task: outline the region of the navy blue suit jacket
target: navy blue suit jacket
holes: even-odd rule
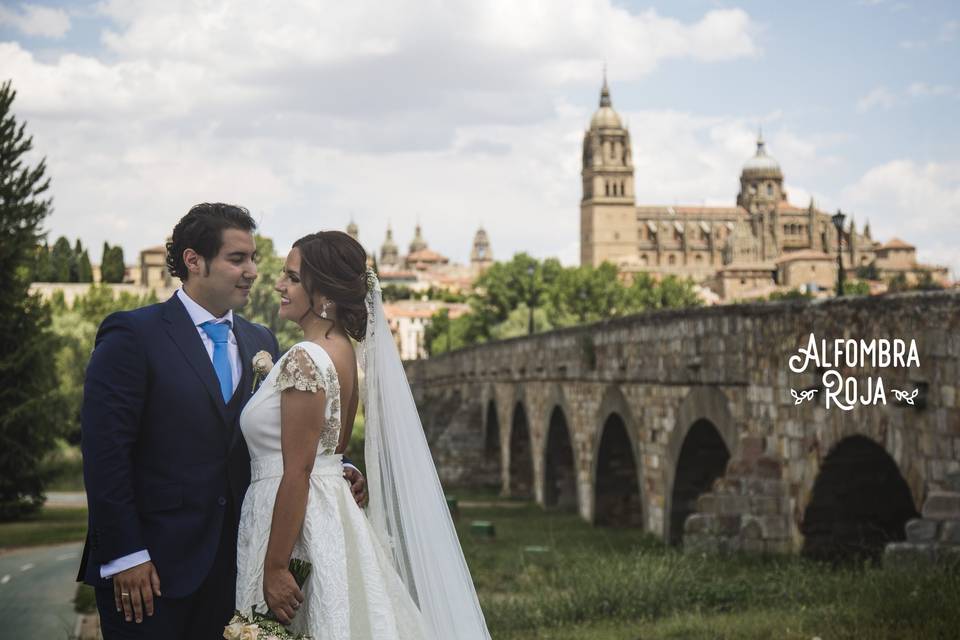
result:
[[[224,403],[214,368],[196,328],[176,294],[166,302],[110,315],[100,326],[86,376],[81,422],[84,474],[89,510],[88,532],[78,579],[94,586],[110,586],[111,581],[99,578],[99,566],[144,548],[148,550],[159,575],[164,597],[183,597],[197,590],[211,569],[224,526],[236,528],[241,504],[250,479],[249,454],[237,422],[239,408],[232,417]],[[266,328],[234,315],[234,329],[243,371],[236,393],[241,393],[240,410],[252,393],[251,357],[262,349],[278,357],[278,341]],[[229,510],[234,521],[224,522]]]

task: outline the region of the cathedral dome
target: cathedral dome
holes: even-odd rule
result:
[[[608,85],[605,77],[601,92],[600,105],[598,110],[594,114],[591,120],[591,129],[614,128],[622,128],[622,123],[617,113],[613,110]]]
[[[744,175],[759,177],[771,177],[782,178],[782,172],[779,163],[773,158],[766,153],[764,141],[761,134],[757,141],[757,150],[754,157],[750,158],[744,165],[743,170]]]

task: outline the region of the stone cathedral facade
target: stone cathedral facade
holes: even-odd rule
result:
[[[583,138],[581,221],[581,264],[596,266],[607,260],[617,265],[622,273],[646,272],[687,277],[712,289],[724,301],[790,288],[831,289],[836,283],[837,232],[830,213],[819,210],[812,201],[805,208],[788,202],[781,165],[768,154],[762,135],[758,137],[755,155],[743,165],[736,202],[728,207],[704,206],[637,206],[630,134],[613,108],[609,88],[604,78],[599,105]],[[869,223],[859,230],[851,217],[839,235],[845,269],[851,272],[872,265],[880,278],[888,278],[900,273],[914,281],[925,271],[945,282],[947,269],[917,264],[915,247],[895,238],[884,244],[872,239]]]

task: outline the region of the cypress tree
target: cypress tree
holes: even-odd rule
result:
[[[19,124],[11,109],[16,94],[8,80],[0,86],[0,238],[0,276],[5,284],[0,289],[0,520],[12,519],[36,511],[44,501],[41,460],[54,446],[64,420],[53,360],[56,343],[50,332],[50,312],[38,296],[29,296],[29,267],[36,257],[36,248],[42,237],[42,223],[51,211],[51,200],[44,195],[49,187],[44,159],[33,166],[29,165],[32,137],[25,134],[25,124]]]
[[[105,241],[101,269],[101,281],[105,283],[122,283],[125,275],[125,269],[123,251],[122,247],[118,246],[110,247]]]
[[[84,249],[78,260],[78,282],[85,283],[93,283],[93,276],[92,265],[89,258],[88,251]]]
[[[51,252],[51,267],[53,282],[64,283],[71,282],[71,268],[74,254],[69,242],[65,237],[61,236],[55,243]]]

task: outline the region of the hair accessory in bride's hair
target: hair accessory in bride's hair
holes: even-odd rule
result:
[[[378,277],[376,273],[372,267],[367,267],[366,274],[368,294],[373,291],[377,290],[378,292],[380,289],[380,283]]]
[[[375,330],[375,307],[374,302],[377,296],[381,296],[381,286],[377,275],[372,267],[367,267],[366,272],[367,293],[365,297],[365,302],[367,309],[367,325],[364,340],[364,344],[372,344],[372,340]],[[360,364],[362,369],[366,371],[367,361],[366,349],[363,349],[360,354]]]

